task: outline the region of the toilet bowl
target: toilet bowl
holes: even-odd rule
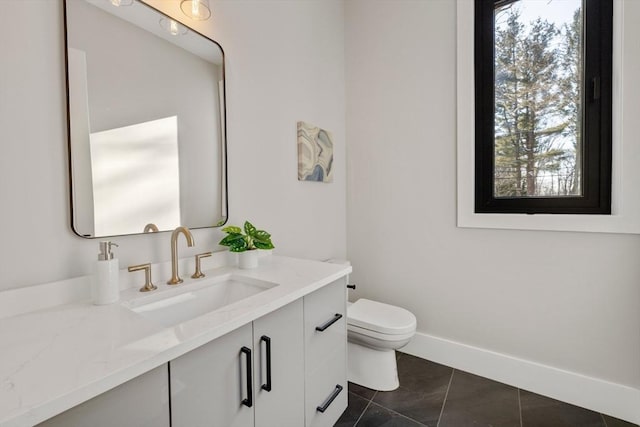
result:
[[[350,382],[378,391],[391,391],[397,389],[399,384],[395,351],[407,345],[416,332],[416,317],[409,311],[399,307],[362,298],[353,303],[348,303],[347,317],[348,363],[347,377]],[[327,260],[332,263],[351,264],[346,260]]]
[[[405,309],[395,306],[365,299],[360,299],[347,307],[348,370],[348,380],[352,382],[371,389],[382,391],[389,391],[397,389],[399,384],[395,351],[407,345],[415,333],[416,327],[416,318],[412,313]]]

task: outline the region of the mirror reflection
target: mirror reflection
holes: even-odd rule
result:
[[[224,55],[219,45],[139,1],[117,7],[109,0],[65,0],[67,54],[69,145],[71,171],[72,227],[82,237],[99,237],[171,230],[181,225],[198,228],[221,225],[227,217],[226,194],[224,71]]]

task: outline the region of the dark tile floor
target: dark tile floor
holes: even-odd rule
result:
[[[469,426],[514,427],[633,427],[633,424],[585,409],[422,359],[398,352],[398,369],[401,387],[392,392],[378,392],[349,383],[348,407],[334,427],[465,427]]]

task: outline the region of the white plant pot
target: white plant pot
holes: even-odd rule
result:
[[[238,253],[238,257],[239,263],[238,261],[239,268],[244,269],[252,269],[258,267],[258,250],[250,250]]]

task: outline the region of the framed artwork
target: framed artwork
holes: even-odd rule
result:
[[[300,120],[297,124],[298,169],[298,181],[309,181],[329,183],[333,181],[333,138],[330,132]]]

